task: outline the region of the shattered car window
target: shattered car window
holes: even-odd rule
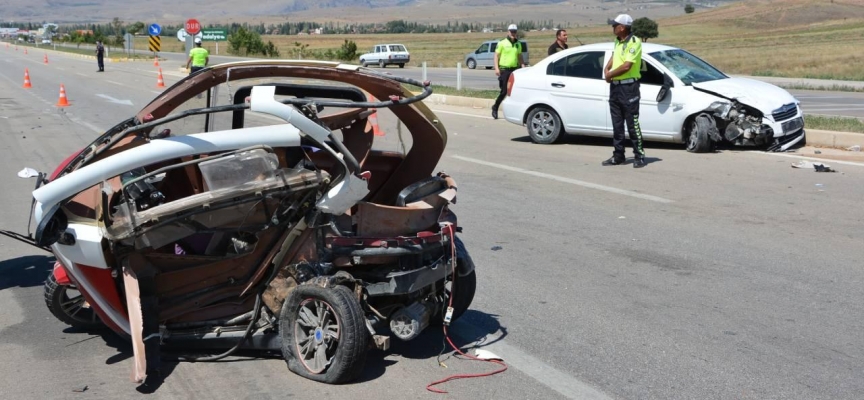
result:
[[[729,77],[727,76],[706,62],[695,56],[683,50],[677,49],[651,53],[652,57],[661,63],[674,74],[686,85],[697,83],[725,79]]]

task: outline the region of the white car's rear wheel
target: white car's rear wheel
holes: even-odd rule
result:
[[[551,144],[560,140],[563,136],[562,124],[560,118],[555,111],[543,106],[539,106],[531,111],[527,118],[527,128],[529,135],[533,142],[540,144]]]

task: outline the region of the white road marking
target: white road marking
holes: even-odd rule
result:
[[[89,75],[82,73],[79,72],[75,74],[78,74],[76,75],[88,77]]]
[[[606,400],[611,398],[605,394],[585,383],[549,365],[518,348],[510,345],[500,339],[498,334],[490,334],[486,331],[469,323],[456,322],[452,327],[451,333],[467,341],[471,338],[483,338],[476,346],[490,351],[501,357],[507,364],[519,370],[569,399],[591,399]]]
[[[158,91],[151,91],[151,93],[157,94],[161,94],[164,92]]]
[[[96,96],[103,98],[110,102],[123,105],[133,106],[133,104],[131,100],[123,100],[117,99],[107,95],[101,94],[96,94]]]
[[[667,204],[675,201],[664,198],[640,193],[608,186],[558,176],[524,169],[485,161],[456,155],[451,157],[464,161],[528,175],[534,176],[584,187],[621,195]]]
[[[490,116],[484,116],[473,114],[454,112],[435,109],[431,109],[433,112],[438,113],[457,115],[462,116],[479,118],[492,120],[493,118]]]
[[[121,83],[108,80],[106,80],[106,82],[117,85],[121,86],[125,86],[125,85]]]
[[[760,154],[779,157],[783,157],[797,159],[812,161],[816,161],[828,164],[835,164],[855,166],[864,167],[864,163],[847,161],[829,159],[796,155],[779,153],[759,152],[753,152],[753,154]]]

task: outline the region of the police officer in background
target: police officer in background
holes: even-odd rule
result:
[[[105,50],[103,45],[101,41],[97,39],[96,43],[96,47],[95,51],[97,59],[98,68],[97,72],[104,72],[104,56]]]
[[[507,37],[499,42],[495,50],[494,61],[495,73],[498,77],[500,92],[492,108],[492,115],[493,119],[497,119],[499,106],[506,96],[508,80],[512,72],[518,68],[526,66],[522,57],[522,46],[517,35],[517,25],[511,23],[508,27],[509,33]]]
[[[201,38],[194,38],[195,46],[189,53],[189,57],[185,68],[190,69],[190,75],[206,67],[209,62],[209,51],[202,47],[202,42]]]
[[[626,14],[622,14],[608,22],[613,26],[613,30],[616,37],[613,54],[605,68],[605,80],[610,83],[610,111],[613,127],[613,156],[601,164],[605,166],[625,164],[624,134],[625,121],[632,144],[634,153],[633,168],[641,168],[646,165],[643,141],[639,120],[641,64],[642,47],[640,39],[632,34],[631,28],[633,21],[632,17]]]

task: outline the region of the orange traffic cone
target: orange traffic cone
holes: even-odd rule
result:
[[[28,51],[26,47],[25,46],[24,53],[25,55],[28,54]]]
[[[47,54],[48,53],[44,54],[44,61],[43,59],[44,64],[48,64],[49,63]]]
[[[384,134],[381,130],[378,123],[377,114],[377,108],[368,116],[368,122],[372,127],[374,136],[384,136]],[[372,102],[377,102],[376,98],[367,93],[367,101]]]
[[[157,80],[157,87],[161,88],[165,87],[164,81],[163,79],[162,72],[161,68],[159,68]]]
[[[24,79],[23,88],[32,88],[32,87],[29,74],[29,70],[26,68],[25,67],[25,72]]]
[[[55,105],[58,107],[65,107],[70,105],[68,101],[64,85],[62,84],[61,83],[58,103]]]
[[[154,56],[154,66],[160,67],[159,66],[158,57]]]

